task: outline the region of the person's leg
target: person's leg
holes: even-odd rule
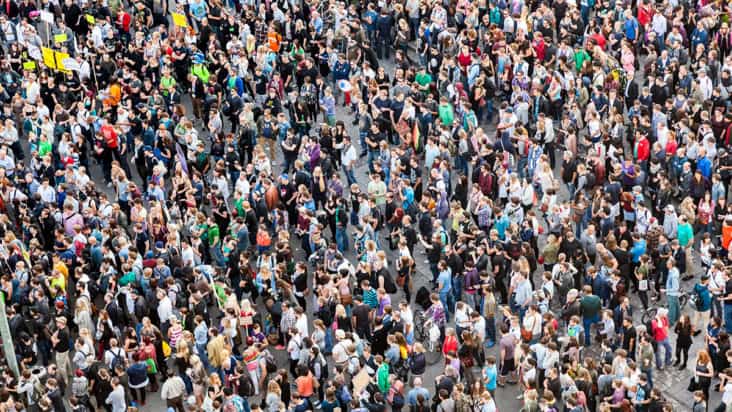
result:
[[[673,351],[668,338],[666,338],[662,343],[664,347],[665,357],[665,365],[667,366],[671,365],[672,361],[672,351]]]
[[[732,333],[732,305],[725,304],[723,305],[724,321],[725,331],[728,333]]]
[[[586,346],[590,346],[590,336],[591,332],[590,330],[592,323],[591,319],[584,317],[583,316],[584,341],[584,345]]]

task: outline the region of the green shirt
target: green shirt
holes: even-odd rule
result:
[[[191,70],[192,74],[193,74],[201,80],[204,84],[208,83],[210,75],[210,74],[206,66],[202,64],[195,64],[192,68]]]
[[[432,76],[428,73],[424,72],[426,73],[417,73],[415,77],[415,82],[419,84],[419,85],[423,87],[430,84],[432,81]]]
[[[208,227],[208,229],[207,234],[210,246],[211,245],[212,246],[217,244],[219,240],[220,235],[219,228],[217,224],[214,224]]]
[[[440,104],[438,108],[438,114],[440,119],[444,125],[451,126],[454,121],[454,113],[452,105],[448,104]]]
[[[40,141],[39,146],[38,153],[41,158],[52,151],[52,145],[47,141]]]
[[[584,318],[589,319],[598,316],[600,311],[602,307],[602,303],[599,297],[593,294],[594,295],[587,295],[581,298],[580,304],[581,312]]]
[[[579,71],[581,70],[583,65],[586,60],[591,60],[591,56],[583,49],[579,49],[574,55],[575,65],[576,70]]]
[[[382,393],[386,393],[390,390],[389,369],[389,365],[386,363],[382,363],[379,367],[377,371],[377,382],[380,389]]]
[[[694,235],[692,226],[688,222],[679,225],[677,234],[680,247],[685,247],[689,245],[693,241]]]

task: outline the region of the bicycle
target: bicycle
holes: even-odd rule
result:
[[[442,357],[440,337],[441,336],[441,332],[438,326],[430,319],[429,320],[423,311],[417,310],[414,315],[414,333],[415,341],[422,343],[425,349],[425,360],[428,365],[436,364]]]
[[[657,307],[652,307],[645,310],[642,315],[642,324],[647,324],[656,317],[658,312],[659,306],[655,306]],[[682,312],[690,300],[694,301],[696,297],[692,297],[686,292],[682,291],[679,297],[679,307]],[[662,307],[667,308],[667,305],[663,305]]]

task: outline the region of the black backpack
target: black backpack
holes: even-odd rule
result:
[[[391,277],[391,272],[390,274],[388,270],[385,270],[380,273],[384,278],[384,290],[386,290],[386,293],[391,294],[396,293],[397,289],[396,288],[396,283],[394,283],[394,278]]]
[[[240,379],[240,383],[239,394],[245,397],[249,397],[254,396],[256,392],[254,384],[251,377],[247,374],[243,374]]]
[[[591,170],[587,172],[586,178],[586,182],[587,182],[586,186],[588,189],[592,189],[595,187],[596,183],[596,178],[595,173]]]

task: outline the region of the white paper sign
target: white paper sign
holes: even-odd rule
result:
[[[36,46],[32,45],[27,45],[27,49],[29,56],[36,60],[42,60],[42,54],[40,49]]]
[[[52,24],[54,21],[54,17],[53,13],[46,11],[40,11],[40,19],[45,22],[50,23]]]
[[[70,58],[64,58],[62,61],[63,66],[67,69],[69,70],[78,71],[80,70],[80,66],[78,62],[74,59],[69,57]]]

